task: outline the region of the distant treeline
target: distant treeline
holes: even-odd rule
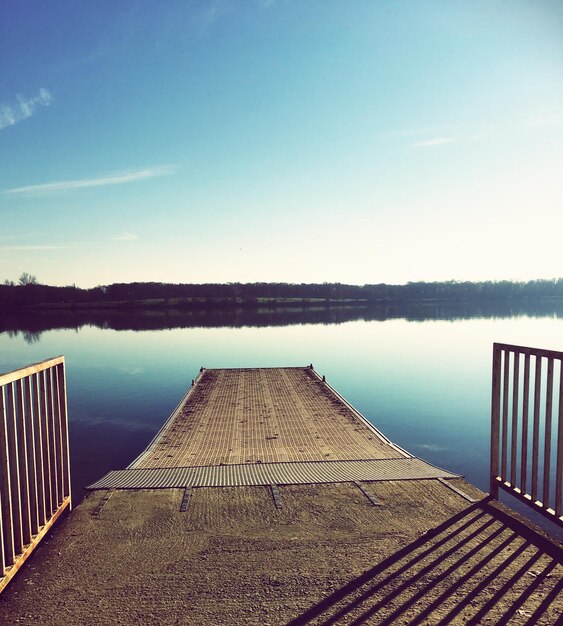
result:
[[[192,284],[144,283],[119,283],[87,289],[83,289],[73,286],[59,287],[40,284],[34,281],[16,285],[7,281],[0,285],[0,307],[11,307],[86,308],[135,306],[167,307],[282,306],[314,306],[336,304],[351,304],[369,306],[374,304],[425,301],[477,302],[548,298],[563,298],[563,279],[525,281],[524,282],[506,281],[464,282],[453,281],[443,282],[413,282],[403,285],[374,284],[361,286],[336,283],[310,284],[268,283]]]

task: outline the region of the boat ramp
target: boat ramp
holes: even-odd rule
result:
[[[179,405],[144,452],[126,468],[114,470],[90,486],[87,498],[60,522],[1,595],[0,623],[43,624],[192,624],[197,626],[252,624],[555,624],[561,619],[563,605],[562,548],[555,540],[453,473],[421,460],[387,439],[311,367],[201,370]]]

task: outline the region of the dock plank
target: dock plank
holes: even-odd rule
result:
[[[130,468],[190,467],[208,465],[302,461],[349,460],[394,458],[407,455],[390,444],[325,385],[310,368],[262,368],[258,369],[206,369],[174,420],[168,422],[151,446]]]

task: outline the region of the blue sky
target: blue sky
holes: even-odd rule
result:
[[[536,1],[441,2],[300,0],[57,2],[3,0],[0,11],[0,281],[29,271],[43,283],[87,286],[122,281],[209,282],[253,281],[395,283],[419,280],[525,279],[563,276],[563,3]]]

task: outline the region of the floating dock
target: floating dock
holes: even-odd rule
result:
[[[410,480],[426,478],[456,478],[455,474],[442,470],[414,457],[392,443],[332,389],[310,367],[218,370],[205,370],[149,446],[126,470],[112,472],[93,485],[92,489],[176,488],[188,485],[193,487],[312,484],[383,480]]]
[[[1,596],[0,623],[51,624],[193,624],[197,626],[251,624],[555,624],[562,618],[563,550],[558,543],[451,472],[431,465],[393,444],[309,367],[203,370],[147,449],[126,469],[112,471],[91,486],[89,496],[66,518]]]

